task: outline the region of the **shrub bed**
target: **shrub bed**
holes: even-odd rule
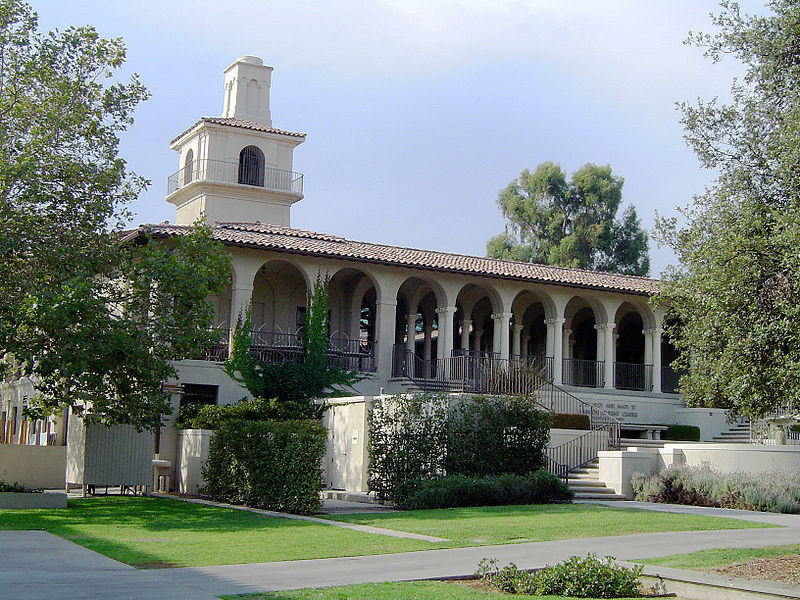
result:
[[[370,488],[382,498],[398,503],[423,481],[456,475],[475,477],[506,474],[526,475],[545,466],[544,450],[549,440],[550,414],[537,409],[535,402],[528,398],[495,398],[476,396],[453,399],[441,394],[422,394],[413,396],[396,396],[375,403],[369,416]]]
[[[591,423],[589,415],[583,414],[557,413],[552,416],[552,422],[551,427],[565,429],[590,430]]]
[[[682,441],[700,441],[701,432],[699,427],[689,425],[669,424],[667,426],[667,430],[662,432],[661,437],[663,440]]]
[[[210,444],[208,457],[203,469],[203,477],[207,483],[203,491],[214,500],[291,513],[308,514],[318,509],[321,486],[321,463],[326,443],[326,431],[318,420],[292,421],[257,421],[229,420],[221,423],[216,429],[216,434]]]
[[[31,489],[27,488],[23,485],[16,482],[10,483],[0,480],[0,493],[40,493],[44,490],[40,488],[35,489]]]
[[[554,503],[569,502],[574,496],[573,492],[555,476],[545,470],[539,470],[526,475],[505,474],[496,476],[470,477],[462,475],[451,475],[440,478],[406,483],[397,490],[395,501],[400,509],[433,509],[459,507]]]
[[[583,598],[612,598],[635,597],[640,595],[639,580],[643,567],[639,565],[633,568],[627,568],[615,563],[612,557],[599,558],[592,552],[585,557],[573,556],[561,563],[532,572],[521,570],[512,563],[498,570],[496,561],[484,559],[479,565],[477,575],[501,591],[511,594],[527,594],[539,596],[565,596]]]
[[[704,464],[703,466],[681,466],[668,468],[653,476],[647,476],[637,473],[632,476],[631,483],[636,500],[651,502],[684,504],[702,506],[798,514],[800,510],[800,474],[787,472],[759,473],[755,476],[751,473],[721,473]]]

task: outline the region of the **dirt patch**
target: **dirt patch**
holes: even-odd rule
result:
[[[795,554],[759,559],[742,563],[738,563],[724,567],[709,570],[710,572],[722,574],[736,578],[756,579],[779,582],[794,585],[800,585],[800,555]]]

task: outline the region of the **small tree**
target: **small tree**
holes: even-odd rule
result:
[[[266,363],[256,360],[250,352],[252,324],[249,309],[237,319],[230,356],[223,366],[228,375],[246,388],[253,398],[269,399],[275,413],[268,416],[279,419],[314,417],[320,416],[325,407],[317,400],[344,393],[360,379],[359,375],[341,368],[328,366],[328,279],[318,276],[309,295],[303,334],[303,362]]]

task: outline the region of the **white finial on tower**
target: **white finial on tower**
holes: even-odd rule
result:
[[[262,123],[271,126],[270,103],[270,90],[272,67],[263,65],[263,59],[252,56],[244,56],[239,58],[224,71],[225,81],[224,85],[225,91],[222,117],[235,118]]]

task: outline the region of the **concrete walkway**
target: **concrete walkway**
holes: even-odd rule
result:
[[[143,600],[189,598],[207,600],[221,594],[237,594],[273,590],[379,581],[406,580],[466,575],[473,573],[481,558],[496,558],[502,565],[513,561],[521,568],[535,568],[560,561],[572,555],[593,552],[626,560],[717,548],[795,544],[800,538],[800,516],[646,504],[640,508],[728,516],[777,524],[783,528],[661,533],[427,551],[371,556],[269,563],[139,571],[44,532],[0,531],[0,544],[4,558],[0,563],[0,597],[45,600],[88,598],[114,598]]]

